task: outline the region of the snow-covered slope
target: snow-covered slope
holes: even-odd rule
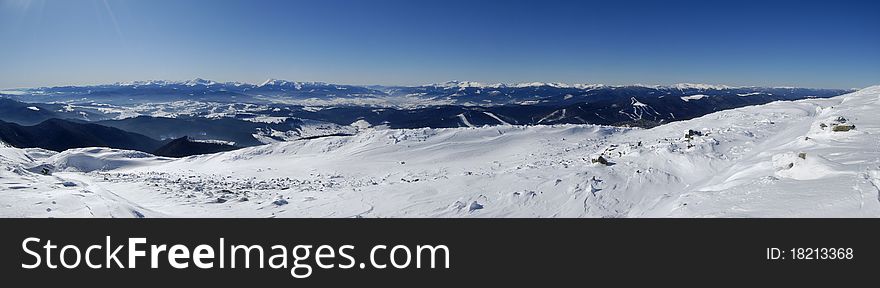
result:
[[[93,216],[266,217],[844,217],[880,217],[880,115],[880,85],[835,98],[780,102],[713,113],[700,118],[644,129],[584,125],[475,127],[443,129],[361,129],[355,136],[336,136],[277,143],[229,152],[171,160],[117,151],[81,149],[38,159],[19,149],[2,148],[5,169],[0,188],[0,216],[90,216],[81,212],[85,201],[48,205],[62,194],[102,195],[99,202],[107,208]],[[52,164],[59,171],[48,177],[34,172],[13,172],[42,164]],[[105,166],[95,164],[95,159],[110,159]],[[76,186],[63,188],[63,181]],[[27,189],[10,187],[25,184]]]
[[[62,173],[52,173],[54,167],[50,163],[59,158],[56,152],[40,149],[17,149],[0,144],[0,216],[7,217],[161,217],[166,216],[144,208],[121,197],[97,185],[89,184],[94,180],[89,178],[85,181],[74,180],[80,175],[61,176]],[[140,153],[129,151],[121,151],[125,154]],[[90,154],[97,151],[82,151]]]

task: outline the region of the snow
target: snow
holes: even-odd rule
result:
[[[606,85],[602,84],[573,84],[575,85],[571,85],[575,88],[583,90],[590,90],[602,88],[606,87]]]
[[[162,159],[143,152],[113,149],[109,148],[79,148],[77,149],[70,149],[52,156],[48,158],[45,162],[55,167],[56,171],[79,172],[86,172],[110,170],[125,167],[135,167],[164,161]]]
[[[11,95],[26,95],[30,92],[27,91],[17,90],[0,90],[0,94]]]
[[[635,84],[631,85],[611,86],[614,87],[641,87],[655,89],[664,89],[687,90],[720,90],[738,88],[742,87],[737,87],[725,85],[702,84],[688,83],[676,83],[678,84],[666,85],[657,85]]]
[[[300,119],[302,122],[298,130],[280,131],[272,129],[260,129],[251,135],[259,141],[267,144],[288,141],[294,141],[306,138],[311,138],[330,135],[353,134],[357,132],[358,127],[347,125],[340,125],[333,123],[308,119]]]
[[[33,111],[39,111],[41,110],[37,107],[33,106],[30,106],[26,108]]]
[[[315,86],[334,86],[334,85],[322,82],[304,82],[283,80],[270,78],[258,85],[256,87],[273,86],[289,86],[297,90],[302,90],[306,85]],[[346,87],[340,87],[336,86],[337,89],[344,90]]]
[[[232,141],[221,140],[213,139],[189,139],[190,142],[202,143],[213,144],[224,145],[231,146],[235,146],[236,143]]]
[[[466,127],[475,127],[466,117],[464,114],[459,114],[457,115],[456,115],[462,122]]]
[[[258,87],[269,86],[281,86],[286,84],[289,83],[289,82],[285,80],[280,80],[270,78],[258,85]]]
[[[729,110],[646,129],[586,125],[496,126],[436,129],[364,129],[351,136],[336,136],[275,143],[227,152],[176,159],[162,158],[143,153],[102,148],[75,149],[56,154],[44,150],[0,148],[0,216],[13,217],[875,217],[880,216],[880,129],[880,85],[835,98],[786,101]],[[837,131],[829,128],[835,123],[853,125],[854,129]],[[610,164],[591,163],[591,158],[601,155]],[[633,102],[633,107],[649,112],[648,107]],[[39,173],[44,167],[54,167],[50,174]]]
[[[445,88],[447,89],[454,88],[502,88],[506,87],[521,88],[549,87],[556,88],[573,88],[583,90],[588,90],[606,87],[643,87],[655,89],[701,90],[720,90],[736,88],[741,88],[732,86],[724,85],[685,83],[680,83],[669,85],[651,85],[639,84],[629,85],[609,86],[602,84],[570,84],[558,82],[525,82],[509,84],[501,83],[491,84],[487,84],[479,82],[469,81],[458,81],[454,80],[441,83],[431,84],[426,86]]]
[[[476,88],[499,87],[503,87],[502,84],[487,85],[479,82],[467,81],[460,81],[455,80],[437,84],[433,84],[429,86],[445,88]]]
[[[536,82],[528,82],[512,84],[497,83],[495,84],[485,84],[480,82],[466,81],[448,81],[440,84],[432,84],[428,86],[447,88],[500,88],[509,87],[520,88],[543,87],[547,86],[557,88],[570,88],[575,87],[580,89],[596,87],[595,86],[586,84],[572,85],[556,82],[552,83]]]
[[[179,82],[163,80],[148,80],[144,81],[138,81],[118,82],[113,85],[124,86],[149,86],[154,85],[159,86],[163,86],[171,84],[183,84],[187,82]]]
[[[652,114],[659,115],[659,113],[652,107],[639,101],[635,97],[631,97],[631,104],[633,107],[632,113],[628,113],[622,110],[618,112],[625,115],[634,120],[638,120],[642,119],[647,114]]]
[[[139,80],[135,81],[117,82],[110,85],[117,86],[125,86],[132,87],[136,89],[140,86],[158,86],[162,87],[172,85],[182,85],[194,87],[200,85],[209,86],[219,84],[218,82],[213,81],[200,78],[196,78],[189,80],[182,81],[162,80]],[[240,86],[247,85],[249,84],[238,82],[226,82],[222,84],[236,86]]]
[[[551,83],[537,82],[528,82],[526,83],[520,83],[512,85],[514,87],[518,88],[539,87],[543,87],[548,86],[546,87],[561,88],[569,88],[576,87],[565,83],[555,82]]]
[[[350,124],[350,126],[354,127],[360,130],[369,128],[373,125],[371,124],[365,120],[361,119],[358,120]]]
[[[502,125],[510,125],[509,123],[503,120],[494,114],[490,112],[486,112],[484,111],[483,113],[488,116],[489,116],[498,121]]]
[[[259,123],[271,123],[269,124],[276,123],[283,123],[292,117],[279,117],[271,116],[259,115],[254,117],[248,118],[240,118],[241,120]]]
[[[443,83],[427,85],[432,87],[451,88],[495,88],[495,89],[508,87],[519,88],[551,87],[554,88],[572,88],[584,90],[596,89],[597,88],[606,87],[604,84],[570,84],[558,82],[544,83],[546,82],[527,82],[511,84],[499,83],[491,84],[487,84],[479,82],[469,81],[448,81]]]
[[[537,123],[545,123],[545,121],[549,122],[556,121],[563,119],[566,117],[567,110],[565,109],[560,109],[562,110],[557,110],[551,113],[540,119]]]
[[[55,152],[39,149],[19,149],[0,146],[0,205],[0,216],[7,217],[136,217],[140,215],[147,217],[164,217],[168,216],[131,202],[101,187],[94,186],[76,179],[85,179],[89,182],[94,181],[81,173],[56,173],[45,175],[41,171],[33,172],[26,169],[37,165]]]
[[[195,78],[195,79],[183,82],[184,85],[191,86],[196,86],[200,85],[209,86],[217,84],[216,82],[199,78]]]
[[[645,104],[640,102],[634,97],[632,97],[631,100],[631,105],[639,107],[646,107],[649,106]]]
[[[694,89],[699,90],[720,90],[733,88],[733,87],[725,85],[700,84],[689,83],[678,83],[666,87],[670,88],[682,90]]]
[[[691,100],[698,100],[709,96],[702,94],[695,94],[697,95],[692,95],[681,97],[680,97],[683,101],[688,102]]]

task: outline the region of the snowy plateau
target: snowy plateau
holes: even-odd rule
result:
[[[666,123],[649,129],[580,124],[533,125],[505,125],[450,128],[385,129],[360,122],[355,134],[278,142],[226,152],[180,158],[165,158],[142,152],[102,148],[73,148],[60,153],[36,148],[19,149],[0,143],[0,217],[834,217],[880,217],[880,85],[837,97],[776,102],[721,111],[688,120]],[[707,101],[693,95],[685,101]]]

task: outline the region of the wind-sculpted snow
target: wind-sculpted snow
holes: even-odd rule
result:
[[[586,125],[515,126],[511,125],[437,129],[383,129],[361,124],[353,136],[330,136],[276,143],[215,154],[170,159],[106,149],[79,149],[55,155],[32,156],[22,149],[1,148],[4,169],[0,192],[0,215],[15,217],[113,216],[178,217],[880,217],[880,115],[880,86],[833,98],[773,103],[718,112],[694,119],[666,124],[649,129]],[[98,213],[86,214],[85,206],[103,205]],[[34,166],[53,169],[47,176]],[[73,194],[102,196],[77,199]]]
[[[144,152],[113,149],[107,148],[81,148],[79,149],[71,149],[57,154],[47,159],[45,162],[53,166],[56,171],[77,172],[82,172],[103,171],[116,169],[124,167],[132,167],[152,164],[161,162],[163,159]]]
[[[0,214],[4,217],[158,217],[167,216],[131,202],[100,186],[91,184],[94,180],[90,177],[77,173],[60,173],[53,170],[50,159],[57,158],[56,152],[35,148],[23,149],[0,147]]]

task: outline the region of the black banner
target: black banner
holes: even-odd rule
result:
[[[1,224],[2,277],[6,283],[25,283],[29,286],[44,287],[51,285],[125,286],[132,285],[198,285],[254,287],[258,285],[315,286],[367,285],[371,287],[414,287],[448,285],[497,287],[503,285],[542,287],[587,286],[594,284],[713,286],[732,283],[753,284],[838,283],[872,278],[880,266],[877,230],[880,220],[867,219],[484,219],[66,219],[2,219]],[[129,239],[145,238],[134,247],[145,254],[135,258],[133,268],[129,267]],[[232,261],[229,247],[237,245],[258,246],[264,251],[262,257],[255,251],[236,250],[237,259]],[[212,268],[198,268],[193,258],[201,244],[200,255],[214,254],[201,260],[211,262]],[[178,244],[176,261],[187,264],[187,268],[174,268],[169,261],[169,249]],[[307,277],[293,277],[291,269],[295,260],[292,249],[300,244],[297,274]],[[269,268],[270,256],[278,266],[286,256],[286,268]],[[102,268],[90,268],[83,257],[92,245],[89,263]],[[63,253],[67,266],[79,262],[75,268],[64,268],[59,258]],[[151,245],[166,246],[153,257]],[[108,261],[107,253],[118,248],[117,257]],[[244,259],[249,252],[251,267],[245,268]],[[322,254],[321,265],[332,268],[319,267],[315,257]],[[432,251],[419,247],[446,247]],[[410,266],[397,269],[394,265],[404,263]],[[54,247],[46,251],[48,240]],[[220,269],[221,249],[224,263]],[[58,268],[49,268],[47,260]]]

